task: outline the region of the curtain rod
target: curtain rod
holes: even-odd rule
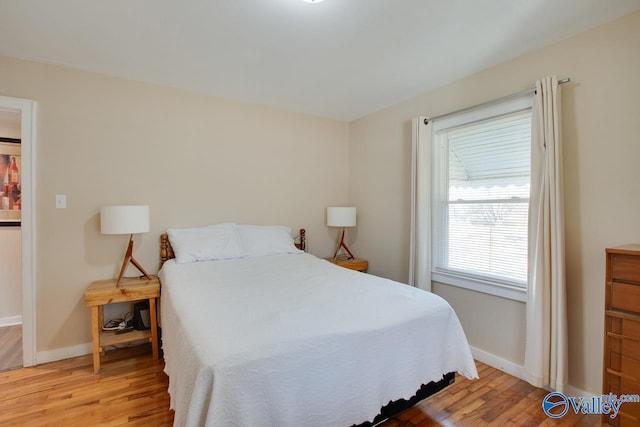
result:
[[[424,119],[424,125],[428,124],[430,120],[431,121],[439,119],[464,112],[498,102],[526,95],[532,93],[536,92],[536,88],[535,87],[524,90],[511,94],[496,98],[486,101],[470,106],[450,112]],[[572,80],[568,77],[558,81],[559,85],[567,83]]]

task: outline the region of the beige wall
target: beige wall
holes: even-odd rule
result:
[[[0,137],[7,138],[21,138],[20,119],[20,113],[15,111],[7,111],[0,109]]]
[[[531,87],[536,79],[545,75],[570,76],[574,82],[563,86],[563,119],[566,225],[566,247],[571,385],[596,394],[601,386],[604,274],[604,247],[640,241],[639,211],[640,153],[640,78],[640,12],[616,21],[508,62],[351,123],[349,177],[350,203],[359,208],[358,238],[352,247],[359,255],[369,259],[371,272],[403,281],[407,281],[409,241],[411,118],[420,115],[436,115]],[[449,300],[458,313],[472,345],[520,365],[523,361],[524,305],[438,284],[434,289]]]
[[[21,231],[20,227],[0,227],[0,270],[3,274],[0,274],[0,325],[15,321],[15,317],[22,316],[22,281],[21,274],[22,270],[21,257]]]
[[[1,122],[0,125],[0,136],[6,138],[20,138],[20,129],[16,129],[8,126],[4,126]],[[0,111],[1,114],[3,112],[1,111]],[[14,114],[18,114],[20,113],[16,113]]]
[[[151,232],[136,237],[135,256],[151,273],[158,269],[159,236],[167,227],[196,226],[225,221],[289,225],[293,228],[307,227],[311,252],[325,257],[331,250],[333,241],[324,224],[326,206],[347,202],[348,127],[346,123],[237,102],[60,67],[0,57],[0,94],[38,101],[37,180],[37,351],[53,350],[90,342],[89,311],[83,304],[83,291],[90,281],[114,276],[126,248],[126,236],[108,236],[99,234],[99,207],[106,204],[146,204],[150,206]],[[55,194],[67,194],[68,209],[55,209]]]

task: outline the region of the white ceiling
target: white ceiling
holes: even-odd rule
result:
[[[640,9],[640,0],[329,0],[315,4],[291,0],[0,0],[0,54],[69,66],[102,73],[348,121],[362,116],[522,54]]]

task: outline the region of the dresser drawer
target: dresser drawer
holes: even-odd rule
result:
[[[640,257],[638,256],[623,254],[611,254],[611,280],[622,282],[640,283]]]
[[[613,353],[623,354],[627,357],[637,360],[640,360],[640,323],[629,319],[614,318],[610,319],[611,324],[607,334],[610,346],[610,352]]]
[[[610,375],[621,377],[622,385],[620,392],[629,394],[640,390],[640,361],[634,360],[619,354],[611,353],[610,356],[610,370],[608,370]]]
[[[625,402],[621,406],[617,418],[612,420],[606,420],[613,426],[617,426],[640,427],[640,403]],[[625,377],[616,375],[610,374],[610,392],[618,396],[624,394],[629,395],[640,394],[640,384]],[[628,365],[628,363],[623,363],[623,365]]]
[[[622,319],[622,334],[626,337],[640,341],[640,322],[628,319]],[[640,356],[640,353],[637,355]]]
[[[630,284],[613,282],[611,285],[611,308],[616,309],[634,312],[640,312],[640,286]]]
[[[620,426],[625,427],[629,426],[638,427],[640,426],[640,403],[634,403],[626,402],[621,404],[618,415],[620,418]]]
[[[610,391],[618,396],[622,394],[636,394],[640,395],[640,383],[618,375],[614,374],[609,374],[610,382]]]

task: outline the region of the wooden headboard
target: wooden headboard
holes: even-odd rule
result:
[[[167,260],[175,258],[175,255],[170,243],[167,232],[160,235],[160,269]]]
[[[170,243],[167,233],[163,233],[160,237],[160,269],[167,260],[175,258],[175,255]],[[306,251],[306,229],[300,229],[300,234],[298,238],[299,242],[295,243],[296,247],[301,250]]]

